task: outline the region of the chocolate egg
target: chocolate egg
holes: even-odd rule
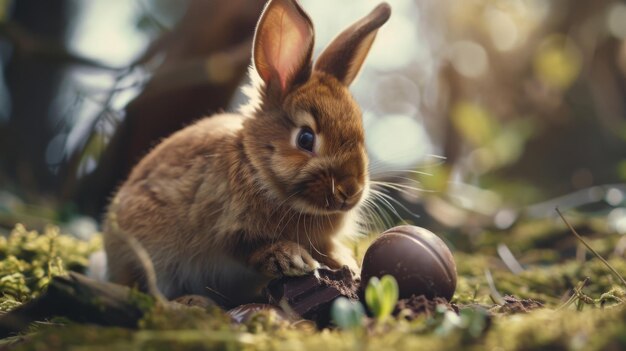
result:
[[[389,229],[373,242],[366,252],[363,260],[361,273],[362,281],[361,291],[363,291],[371,277],[381,277],[388,274],[394,276],[398,283],[399,289],[399,298],[408,298],[413,295],[423,295],[430,299],[440,297],[450,300],[454,294],[457,279],[456,266],[452,254],[447,246],[438,236],[423,228],[415,226],[404,225]]]

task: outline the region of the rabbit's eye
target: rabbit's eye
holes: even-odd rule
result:
[[[312,152],[315,144],[315,134],[309,127],[305,127],[299,130],[296,140],[298,147],[302,149],[307,151]]]

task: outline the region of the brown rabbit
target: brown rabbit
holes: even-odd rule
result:
[[[340,34],[326,49],[312,67],[313,27],[308,16],[295,0],[270,0],[258,23],[254,39],[252,76],[256,95],[240,114],[222,114],[203,119],[167,138],[142,159],[112,200],[104,225],[109,277],[114,282],[146,288],[146,275],[122,235],[132,236],[145,248],[154,266],[159,289],[168,299],[187,294],[211,295],[210,290],[227,297],[232,304],[244,303],[254,299],[268,280],[282,275],[295,276],[309,273],[322,264],[335,269],[347,264],[355,273],[358,267],[349,249],[339,242],[340,237],[357,233],[358,208],[369,192],[368,162],[365,150],[361,111],[347,89],[357,74],[372,44],[378,29],[390,17],[390,8],[385,2]]]

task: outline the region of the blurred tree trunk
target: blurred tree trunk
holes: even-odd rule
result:
[[[521,105],[531,107],[530,111],[543,111],[543,115],[537,116],[543,120],[542,129],[528,142],[524,153],[517,162],[497,172],[498,175],[512,179],[521,179],[541,187],[546,196],[557,196],[583,188],[620,181],[615,164],[626,158],[626,143],[621,133],[626,124],[624,116],[626,96],[626,91],[618,64],[619,41],[600,32],[595,34],[593,46],[585,45],[589,40],[584,37],[589,35],[584,26],[598,18],[602,17],[611,1],[604,1],[578,2],[570,7],[561,20],[550,29],[557,33],[566,33],[579,47],[585,63],[577,80],[569,90],[564,92],[559,104],[552,108],[547,108],[528,98],[520,101]],[[559,167],[554,167],[554,161],[558,160]]]
[[[72,199],[79,207],[81,212],[97,215],[101,214],[111,193],[127,176],[132,168],[148,150],[165,137],[200,118],[225,109],[247,71],[255,25],[264,4],[262,0],[241,0],[219,1],[191,0],[187,11],[177,26],[153,43],[138,63],[144,64],[161,55],[165,59],[154,71],[151,79],[140,94],[126,106],[124,119],[118,127],[100,159],[95,171],[77,180],[75,171],[80,167],[81,153],[76,153],[70,162],[68,179],[65,189],[65,197]]]
[[[0,125],[0,149],[5,151],[0,154],[0,165],[10,181],[24,190],[25,195],[51,191],[55,187],[56,179],[52,174],[45,158],[46,149],[55,132],[53,126],[60,116],[54,105],[66,68],[64,62],[49,60],[30,53],[37,48],[28,47],[38,43],[30,41],[12,42],[12,55],[5,68],[6,83],[10,94],[11,109],[8,122],[4,125]],[[29,0],[14,1],[13,13],[9,21],[35,37],[50,42],[62,44],[65,40],[71,16],[72,1],[62,0],[49,0],[45,1]]]

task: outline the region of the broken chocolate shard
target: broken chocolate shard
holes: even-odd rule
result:
[[[303,318],[315,321],[319,327],[323,327],[328,325],[330,321],[330,309],[334,300],[339,297],[343,296],[354,300],[358,299],[356,292],[358,288],[358,283],[354,278],[351,271],[347,266],[337,270],[333,270],[324,268],[319,269],[313,274],[297,277],[285,277],[270,282],[266,290],[266,294],[268,299],[271,304],[282,306],[285,302],[291,310]]]

